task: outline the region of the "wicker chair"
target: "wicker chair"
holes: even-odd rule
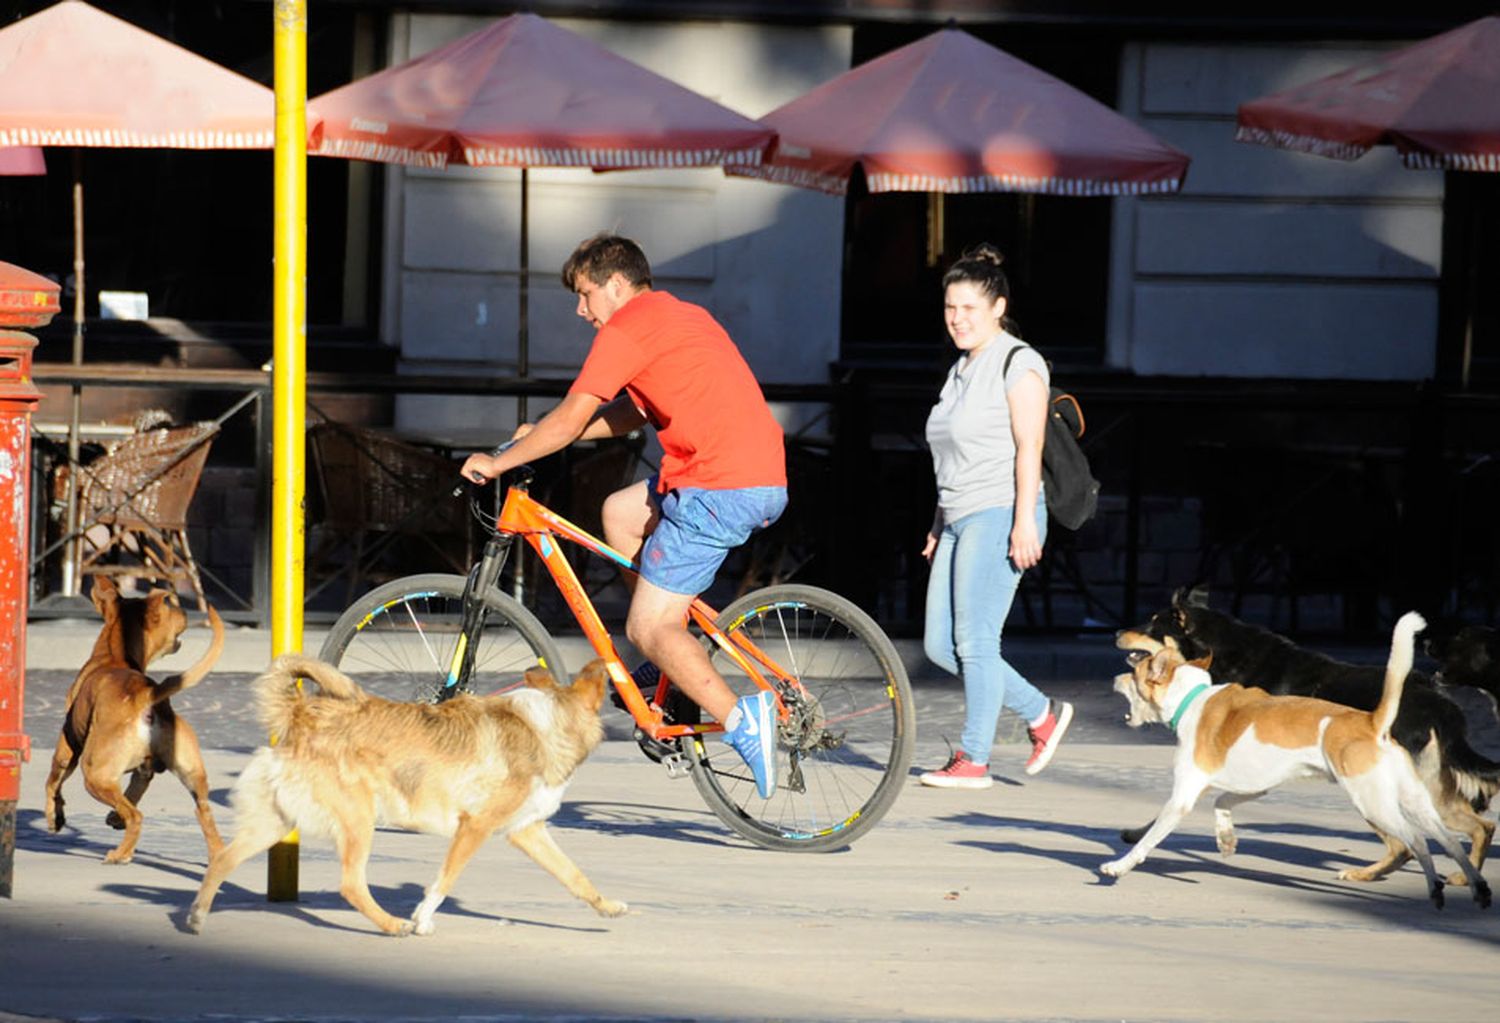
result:
[[[325,420],[309,430],[310,458],[317,484],[308,521],[319,533],[318,543],[308,561],[309,578],[322,576],[313,594],[341,576],[347,581],[346,602],[357,596],[362,581],[379,582],[422,566],[434,569],[433,558],[453,572],[466,573],[474,556],[473,527],[465,504],[448,496],[458,481],[458,462],[375,431]]]
[[[78,502],[80,527],[74,582],[80,593],[83,575],[127,576],[166,581],[179,590],[185,585],[196,596],[200,610],[208,609],[202,581],[189,544],[187,514],[219,424],[212,421],[172,428],[148,430],[128,438],[79,470]]]

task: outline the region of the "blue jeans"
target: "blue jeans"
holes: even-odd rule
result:
[[[974,763],[987,765],[1002,707],[1008,707],[1028,723],[1047,711],[1047,698],[1001,657],[1001,633],[1023,573],[1008,558],[1009,537],[1014,521],[1014,507],[984,509],[945,525],[933,555],[926,602],[924,649],[929,660],[963,679],[967,711],[960,745]],[[1044,500],[1038,497],[1036,512],[1039,535],[1045,542],[1047,515]]]

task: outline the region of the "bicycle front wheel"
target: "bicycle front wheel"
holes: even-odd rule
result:
[[[462,632],[465,577],[448,574],[425,574],[398,579],[372,590],[349,607],[332,626],[319,657],[339,668],[371,693],[396,701],[433,702],[443,690]],[[485,596],[487,614],[482,631],[475,640],[472,672],[459,691],[486,695],[518,686],[526,669],[542,664],[561,682],[567,683],[566,669],[554,639],[530,611],[513,598],[492,588]]]
[[[716,622],[732,642],[745,639],[797,681],[777,685],[791,716],[778,729],[777,789],[770,800],[760,799],[750,771],[735,751],[713,735],[685,741],[695,783],[712,811],[735,831],[758,846],[783,851],[827,851],[847,846],[875,825],[894,801],[907,777],[914,744],[915,718],[908,676],[893,644],[872,618],[848,600],[821,588],[799,585],[776,585],[750,593],[721,612]],[[712,663],[738,696],[755,691],[754,683],[721,648],[711,648]]]

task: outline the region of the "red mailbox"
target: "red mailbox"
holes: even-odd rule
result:
[[[60,310],[58,285],[42,276],[7,263],[0,263],[0,505],[5,508],[6,525],[0,529],[0,897],[12,896],[16,812],[22,763],[29,759],[29,741],[23,730],[25,646],[29,591],[30,511],[30,417],[43,396],[31,383],[31,364],[35,338],[12,328],[45,326]]]

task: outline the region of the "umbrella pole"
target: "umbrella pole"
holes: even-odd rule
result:
[[[529,287],[529,224],[528,191],[529,179],[528,168],[524,166],[520,168],[521,176],[518,319],[518,377],[524,381],[529,371],[528,297]],[[517,555],[512,561],[512,596],[519,601],[525,598],[524,571],[524,552],[518,548]],[[517,395],[517,411],[518,425],[528,420],[528,398],[524,392]]]
[[[528,294],[529,290],[529,237],[528,168],[522,166],[521,171],[520,237],[519,248],[518,365],[518,375],[523,382],[528,376],[529,366]],[[528,402],[526,393],[518,394],[518,424],[528,420]]]
[[[81,384],[73,383],[71,393],[67,450],[68,472],[65,505],[65,542],[63,547],[61,592],[65,596],[77,596],[79,589],[75,577],[81,555],[82,539],[74,536],[78,526],[78,477],[80,469]],[[72,201],[73,205],[74,290],[72,364],[81,366],[83,350],[85,285],[84,278],[82,152],[76,147],[72,153],[73,171]]]

